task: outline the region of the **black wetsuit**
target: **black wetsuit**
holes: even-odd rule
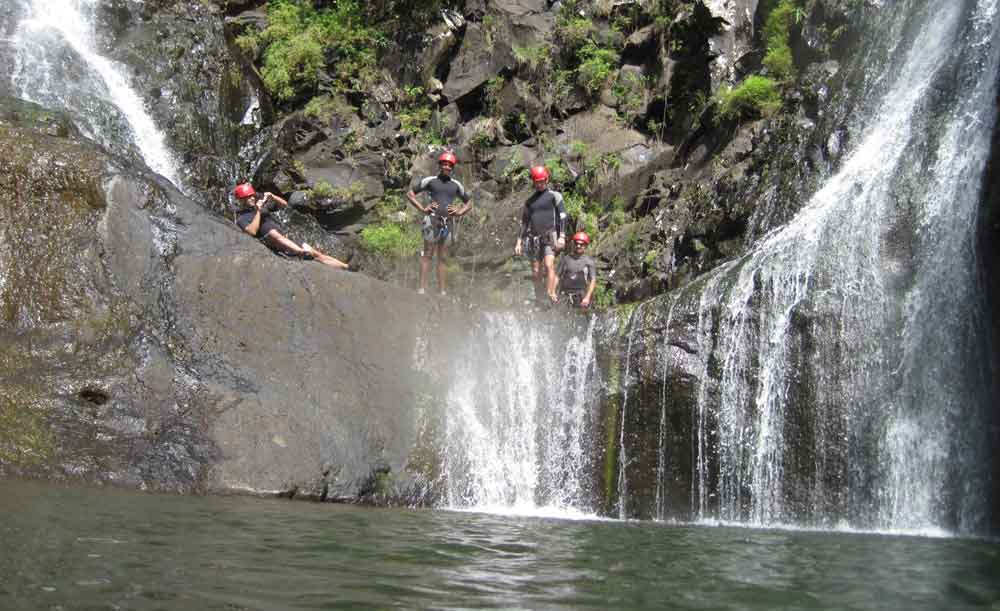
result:
[[[522,213],[520,237],[528,253],[535,254],[540,258],[550,251],[554,254],[556,234],[564,235],[567,216],[565,210],[562,193],[547,189],[540,192],[536,191],[526,199]]]

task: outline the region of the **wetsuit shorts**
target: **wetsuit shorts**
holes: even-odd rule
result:
[[[542,261],[547,255],[555,256],[556,252],[555,247],[555,232],[551,232],[546,236],[539,236],[529,235],[526,239],[525,252],[531,261]]]
[[[276,230],[280,232],[281,228],[279,224],[268,214],[263,214],[261,217],[259,228],[254,237],[263,238],[272,230]],[[255,210],[249,210],[239,214],[236,219],[236,223],[243,231],[252,223],[255,214]]]
[[[424,242],[436,245],[450,246],[454,240],[454,223],[451,219],[447,219],[436,215],[429,215],[424,216],[422,224],[422,237]]]

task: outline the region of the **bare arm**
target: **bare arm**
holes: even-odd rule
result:
[[[521,225],[518,234],[514,249],[515,256],[520,256],[523,251],[523,247],[522,243],[527,234],[530,221],[530,214],[526,206],[522,212]]]
[[[430,210],[422,206],[416,196],[416,193],[411,190],[406,193],[406,197],[413,206],[422,213],[426,213]]]
[[[280,208],[287,207],[288,203],[285,199],[270,192],[265,192],[263,195],[262,206],[269,199],[273,200],[277,203]]]
[[[593,294],[596,288],[596,277],[590,281],[590,282],[584,295],[581,301],[581,305],[584,307],[589,307],[591,300]]]

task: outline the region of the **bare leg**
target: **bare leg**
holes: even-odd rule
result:
[[[536,300],[541,300],[544,294],[543,287],[542,272],[541,261],[535,260],[531,262],[532,270],[532,278],[534,286]]]
[[[544,265],[546,269],[547,278],[546,279],[546,291],[551,301],[557,302],[558,298],[555,292],[557,282],[557,278],[555,272],[555,255],[544,255]]]
[[[435,246],[432,242],[425,241],[420,261],[420,269],[419,288],[424,291],[426,291],[428,281],[428,277],[432,262]]]
[[[287,238],[275,229],[268,233],[266,237],[269,242],[275,247],[300,257],[307,252],[300,246]],[[349,265],[335,258],[325,254],[313,248],[310,252],[316,261],[338,269],[347,269]]]
[[[440,293],[446,293],[446,283],[447,261],[448,247],[443,244],[437,245],[437,276]]]
[[[315,249],[312,249],[314,259],[319,262],[337,269],[348,269],[349,265],[331,256],[325,254]]]
[[[287,238],[275,229],[272,229],[266,236],[266,238],[271,245],[283,251],[299,256],[303,255],[305,252],[300,246]]]

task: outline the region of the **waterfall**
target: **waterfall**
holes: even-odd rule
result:
[[[763,237],[743,259],[715,270],[702,285],[699,330],[704,367],[696,414],[692,503],[694,517],[765,525],[787,523],[901,530],[974,530],[983,518],[987,459],[983,417],[989,353],[976,333],[982,327],[975,247],[975,219],[995,115],[999,45],[997,0],[940,3],[902,2],[884,15],[893,34],[912,36],[894,42],[879,86],[883,93],[873,116],[859,120],[852,146],[838,170],[787,225]],[[720,362],[718,397],[708,391],[710,362]],[[942,85],[954,79],[954,91]]]
[[[657,438],[657,464],[655,484],[655,495],[654,518],[661,521],[666,518],[665,502],[667,493],[664,487],[668,453],[672,450],[667,446],[668,412],[667,408],[668,395],[666,370],[668,366],[667,359],[663,358],[661,365],[661,377],[663,381],[660,394],[660,414]],[[677,300],[672,300],[667,314],[665,328],[669,329],[673,320],[674,308]],[[664,337],[664,343],[668,343],[668,338]],[[665,345],[661,353],[666,353]]]
[[[448,389],[442,470],[445,483],[445,504],[450,508],[570,516],[593,512],[593,485],[590,479],[596,402],[599,385],[594,352],[595,318],[591,318],[577,332],[564,337],[550,326],[511,314],[487,314],[478,341],[469,342],[469,354],[459,360],[456,382]]]
[[[145,161],[146,165],[180,187],[177,164],[164,141],[164,137],[146,111],[142,100],[130,85],[126,67],[101,55],[96,45],[94,23],[98,0],[19,0],[26,15],[19,24],[13,38],[15,52],[12,81],[21,98],[46,107],[67,112],[87,137],[120,154],[125,153]]]
[[[629,495],[627,471],[630,461],[628,455],[628,447],[626,443],[626,435],[628,419],[628,405],[630,382],[630,375],[632,368],[632,345],[636,332],[636,327],[633,323],[634,320],[641,320],[641,311],[644,304],[640,304],[632,312],[626,325],[626,333],[628,337],[626,348],[624,375],[622,381],[623,392],[619,428],[618,468],[617,495],[618,500],[617,513],[619,519],[626,519],[628,515],[628,505]]]

